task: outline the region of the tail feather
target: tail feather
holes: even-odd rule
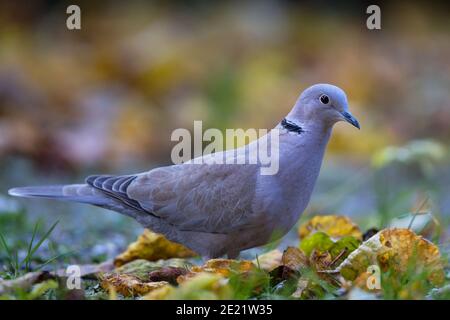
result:
[[[14,188],[9,190],[8,193],[13,196],[33,198],[43,198],[76,202],[94,205],[120,213],[136,219],[149,218],[148,212],[137,209],[122,201],[118,198],[112,196],[98,189],[87,184],[73,184],[71,185],[37,186],[33,186]]]
[[[85,184],[75,184],[73,185],[65,185],[43,186],[33,186],[13,188],[8,191],[10,195],[19,197],[38,198],[44,198],[85,203],[101,206],[107,205],[109,201],[104,195],[93,188]]]

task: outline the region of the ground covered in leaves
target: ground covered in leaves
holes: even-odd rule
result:
[[[78,265],[79,269],[64,268],[48,271],[35,271],[21,275],[12,273],[21,264],[11,257],[4,273],[5,277],[0,283],[0,298],[5,299],[137,299],[152,300],[175,299],[425,299],[450,299],[450,282],[446,275],[447,259],[431,240],[441,225],[429,212],[415,212],[392,220],[386,228],[363,230],[346,216],[333,215],[315,216],[298,226],[296,245],[282,248],[268,249],[251,260],[240,259],[236,260],[220,259],[202,260],[196,253],[146,229],[125,251],[114,258],[98,264]],[[80,274],[79,288],[77,288],[77,279],[70,276]],[[2,237],[2,246],[9,247]],[[35,247],[30,244],[30,252]]]

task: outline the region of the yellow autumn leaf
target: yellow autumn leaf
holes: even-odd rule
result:
[[[153,290],[160,288],[168,284],[169,283],[165,281],[153,282],[145,282],[141,280],[137,277],[132,275],[126,274],[111,273],[103,277],[102,281],[100,283],[103,288],[107,291],[110,292],[110,291],[119,293],[126,297],[146,294]]]
[[[203,267],[203,271],[223,274],[225,276],[229,275],[232,270],[241,273],[247,272],[255,269],[256,267],[252,261],[244,260],[220,259],[212,259],[207,261]]]
[[[337,239],[341,238],[345,236],[352,236],[359,240],[362,240],[362,233],[357,225],[352,222],[348,217],[336,215],[325,215],[323,216],[316,216],[299,227],[298,232],[300,239],[303,239],[309,235],[316,232],[324,232],[332,238]]]
[[[442,283],[445,276],[439,250],[437,246],[408,229],[391,228],[393,229],[384,229],[366,241],[357,249],[348,256],[335,271],[339,271],[346,280],[353,280],[358,277],[361,273],[366,272],[369,265],[378,264],[383,271],[391,270],[397,274],[405,274],[413,262],[415,273],[426,272],[428,278],[433,284],[438,285]]]
[[[231,273],[234,272],[241,274],[256,270],[256,265],[252,261],[244,260],[220,259],[211,259],[206,262],[203,266],[193,266],[188,274],[179,277],[179,282],[183,282],[185,280],[194,276],[198,273],[208,273],[217,274],[226,277],[230,276]]]
[[[174,279],[178,273],[174,269],[187,271],[190,264],[182,259],[172,258],[174,259],[162,260],[152,262],[141,259],[135,260],[115,269],[114,271],[102,274],[100,283],[103,288],[109,292],[122,294],[124,296],[131,296],[142,295],[168,284],[168,282],[162,280],[170,279],[166,273],[172,271]]]
[[[176,287],[169,285],[164,286],[144,296],[143,299],[148,300],[215,300],[232,299],[233,295],[233,291],[223,276],[219,274],[214,274],[206,272],[200,272],[191,277]]]
[[[160,234],[154,233],[147,229],[145,229],[143,233],[138,237],[137,241],[130,244],[125,252],[116,257],[114,261],[115,266],[121,266],[128,262],[139,259],[144,259],[150,261],[156,261],[161,259],[180,258],[186,258],[196,256],[197,254],[189,249],[180,244],[176,243],[170,241]]]

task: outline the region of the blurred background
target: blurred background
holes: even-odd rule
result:
[[[0,232],[18,251],[30,238],[36,221],[42,221],[42,227],[60,221],[42,252],[43,256],[62,251],[76,261],[102,261],[123,249],[142,229],[136,222],[111,212],[87,206],[38,200],[16,200],[6,195],[9,187],[32,184],[74,183],[93,173],[130,173],[170,164],[171,132],[177,128],[193,129],[193,120],[204,120],[204,128],[273,128],[291,108],[300,92],[311,84],[325,82],[338,85],[347,92],[351,110],[361,123],[361,131],[342,123],[336,124],[312,201],[305,215],[332,213],[348,215],[370,227],[381,227],[391,218],[412,210],[432,210],[445,226],[450,216],[450,161],[448,145],[450,138],[450,6],[443,3],[430,3],[426,6],[409,1],[381,4],[381,30],[367,30],[367,2],[353,1],[337,4],[330,1],[234,1],[219,5],[209,1],[109,1],[49,1],[0,1]],[[81,7],[81,30],[66,29],[66,7],[75,2]]]

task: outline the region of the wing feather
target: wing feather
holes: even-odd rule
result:
[[[138,175],[136,179],[131,183],[127,191],[129,197],[138,202],[141,207],[163,219],[168,223],[183,231],[193,231],[217,233],[228,233],[246,225],[252,221],[252,207],[256,184],[258,166],[254,165],[183,164],[173,166],[157,168],[146,173]]]
[[[107,195],[116,199],[120,201],[126,205],[134,209],[141,211],[146,211],[140,206],[139,202],[130,198],[127,193],[127,190],[132,181],[138,176],[134,175],[122,176],[100,175],[93,175],[86,178],[86,183]]]

